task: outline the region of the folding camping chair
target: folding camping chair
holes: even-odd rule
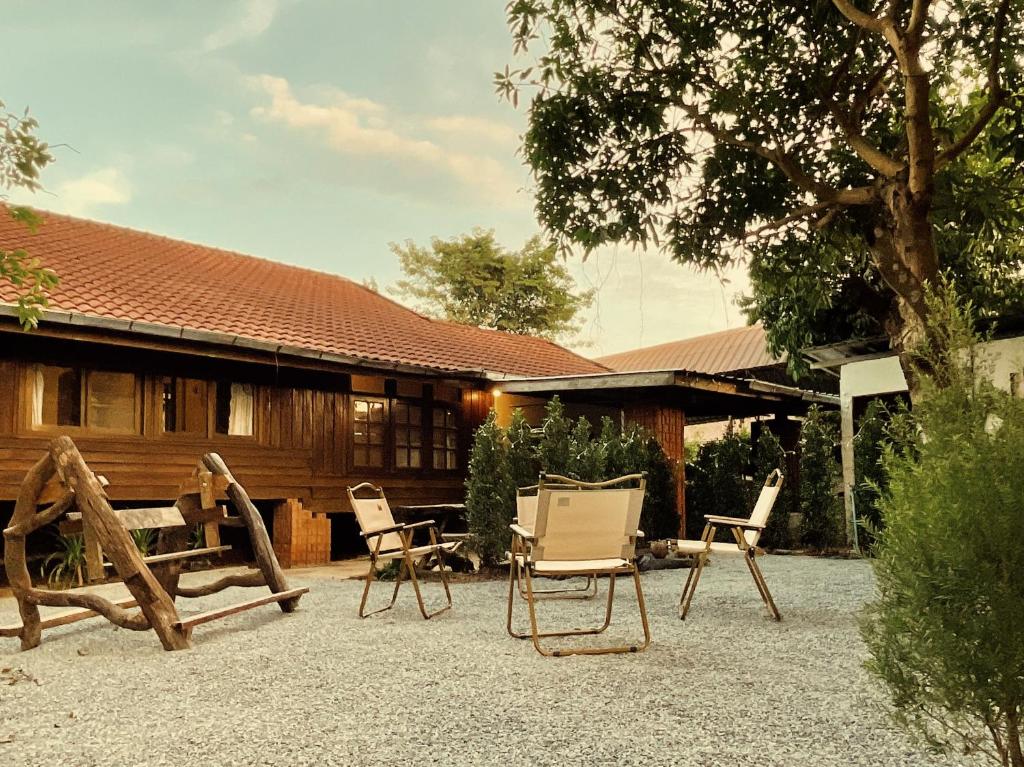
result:
[[[536,516],[539,484],[517,489],[517,513],[514,523],[531,532],[534,528]],[[538,599],[552,598],[577,599],[588,599],[597,596],[597,578],[592,574],[586,576],[586,580],[581,587],[538,589],[534,589],[534,596]],[[526,541],[513,531],[511,547],[509,554],[510,560],[518,559],[521,564],[527,548]],[[522,568],[519,568],[517,582],[521,597],[526,599],[525,583],[522,576]],[[570,485],[565,489],[574,489],[576,485]]]
[[[676,544],[676,552],[691,554],[696,557],[695,565],[690,570],[681,595],[679,607],[679,618],[685,619],[694,593],[710,554],[742,555],[753,578],[759,594],[776,621],[781,621],[781,615],[775,604],[756,559],[765,553],[757,544],[781,489],[784,476],[777,469],[768,474],[750,517],[746,519],[706,515],[707,524],[699,541],[679,540]],[[719,526],[729,527],[736,542],[714,542],[715,532]]]
[[[396,523],[383,491],[380,487],[365,482],[347,489],[348,497],[370,552],[370,563],[359,609],[359,616],[363,618],[390,609],[396,602],[398,591],[406,574],[412,583],[420,611],[424,619],[429,619],[451,608],[452,600],[445,569],[444,556],[453,552],[461,545],[461,541],[439,541],[435,521],[427,520],[409,524]],[[437,560],[439,574],[447,599],[447,605],[433,612],[427,611],[421,592],[414,560],[421,556],[427,564],[432,557]],[[370,612],[364,612],[371,585],[376,578],[377,562],[401,560],[391,600],[386,606]],[[421,528],[427,528],[430,538],[430,544],[413,547],[413,532]],[[370,489],[374,495],[368,498],[357,498],[356,493],[364,489]]]
[[[510,564],[507,619],[507,630],[515,638],[530,638],[539,653],[546,656],[635,652],[644,650],[650,644],[650,632],[644,599],[635,560],[635,549],[646,482],[645,474],[636,474],[598,483],[582,482],[559,476],[541,474],[537,495],[536,514],[532,530],[513,523],[511,530],[524,545],[521,557],[513,557]],[[536,612],[537,597],[533,587],[535,576],[594,576],[609,575],[608,598],[603,625],[590,628],[543,632],[539,630]],[[577,647],[550,649],[541,643],[542,638],[598,634],[604,632],[610,624],[617,575],[633,575],[644,636],[643,643],[608,647]],[[512,612],[520,577],[525,580],[525,597],[530,619],[529,634],[515,631],[512,625]]]

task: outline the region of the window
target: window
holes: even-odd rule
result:
[[[384,468],[385,416],[384,402],[379,400],[355,399],[353,403],[353,462],[356,467]]]
[[[32,426],[84,427],[100,430],[127,432],[138,431],[137,378],[131,373],[89,370],[73,367],[35,365],[32,371]]]
[[[233,436],[253,436],[254,406],[253,385],[218,381],[215,385],[215,428],[217,433]]]
[[[433,468],[450,470],[458,468],[457,454],[458,450],[458,428],[455,413],[449,409],[434,408],[433,413]]]
[[[186,433],[206,435],[208,418],[207,385],[205,381],[175,377],[164,377],[159,380],[157,392],[161,408],[159,422],[164,433]]]
[[[422,407],[397,400],[392,407],[394,426],[395,452],[395,468],[422,468],[422,438],[423,432]]]

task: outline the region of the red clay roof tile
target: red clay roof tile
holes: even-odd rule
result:
[[[23,248],[60,276],[60,285],[51,293],[50,308],[94,316],[143,321],[219,333],[368,360],[426,367],[446,371],[487,371],[517,376],[565,375],[604,372],[607,368],[546,340],[432,320],[343,277],[92,221],[41,211],[43,223],[35,234],[5,215],[0,215],[0,249]],[[0,281],[0,303],[13,303],[17,294],[9,283]]]

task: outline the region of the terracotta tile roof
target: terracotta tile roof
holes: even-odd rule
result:
[[[559,375],[601,372],[606,368],[546,340],[457,325],[428,318],[343,277],[110,225],[41,211],[44,222],[34,234],[8,216],[0,214],[0,249],[22,247],[61,277],[61,283],[51,294],[50,308],[100,317],[134,320],[240,336],[244,338],[375,361],[421,366],[446,371],[488,371],[521,376]],[[0,280],[0,303],[12,303],[16,295],[9,283]]]
[[[597,361],[617,371],[683,370],[710,374],[735,372],[780,364],[785,360],[775,357],[768,350],[762,325],[752,325],[600,357]]]

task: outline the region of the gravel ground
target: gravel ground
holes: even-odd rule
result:
[[[543,659],[528,642],[509,638],[504,629],[504,582],[466,583],[453,586],[455,610],[429,622],[420,620],[410,588],[404,586],[396,609],[361,621],[356,615],[360,584],[349,581],[294,578],[312,589],[292,616],[269,606],[196,628],[191,652],[163,653],[153,632],[127,632],[97,619],[45,632],[42,647],[20,654],[15,640],[0,638],[0,725],[0,765],[388,765],[403,764],[510,765],[616,764],[625,765],[944,765],[891,727],[881,709],[882,699],[861,667],[864,651],[856,633],[856,612],[873,587],[866,562],[770,556],[763,569],[785,619],[780,625],[768,619],[741,560],[718,561],[706,572],[686,623],[675,618],[675,604],[686,571],[649,572],[643,578],[654,640],[644,654]],[[620,582],[609,641],[640,635],[635,600],[627,582]],[[539,616],[574,624],[603,610],[598,603],[546,602]],[[185,603],[184,613],[243,598],[241,589]],[[0,623],[14,616],[13,600],[1,600]],[[427,584],[428,598],[438,596],[437,584]],[[386,585],[370,596],[385,598]]]

